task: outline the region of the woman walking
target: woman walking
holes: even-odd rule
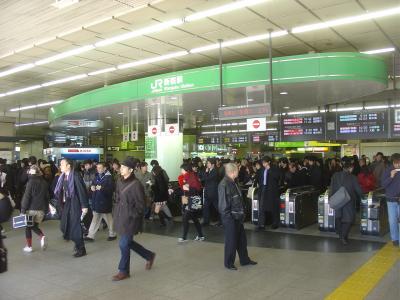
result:
[[[47,247],[47,239],[43,232],[39,227],[42,222],[49,203],[49,190],[48,185],[45,179],[43,178],[42,173],[39,167],[33,164],[28,171],[28,175],[29,179],[22,199],[21,208],[21,213],[28,215],[33,216],[33,227],[26,227],[25,233],[26,239],[26,245],[22,251],[29,253],[33,251],[32,244],[32,231],[39,236],[41,248],[44,251]]]
[[[152,174],[154,179],[154,184],[152,185],[152,189],[154,197],[155,209],[155,213],[158,214],[160,220],[161,226],[166,226],[165,217],[169,220],[172,219],[164,213],[163,207],[167,205],[167,200],[169,196],[168,189],[168,181],[167,183],[163,174],[161,166],[155,166],[152,170]]]
[[[115,229],[120,237],[119,245],[121,253],[121,259],[118,267],[119,271],[112,279],[114,281],[119,281],[130,277],[130,250],[133,250],[146,260],[146,270],[151,270],[156,254],[148,250],[138,243],[133,240],[134,235],[142,231],[144,214],[145,200],[144,188],[140,181],[135,177],[134,172],[137,163],[131,159],[126,159],[121,165],[120,171],[121,177],[118,181],[116,187],[116,206],[114,211]]]

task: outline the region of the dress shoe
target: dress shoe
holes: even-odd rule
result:
[[[204,227],[211,225],[208,223],[204,223],[204,222],[200,224]]]
[[[108,236],[107,241],[113,241],[117,239],[117,237],[115,236],[113,237],[109,237]]]
[[[147,261],[145,269],[148,270],[150,270],[152,268],[156,255],[154,252],[151,259]]]
[[[233,265],[225,268],[227,268],[227,269],[231,270],[235,270],[236,272],[237,268],[237,267]]]
[[[85,241],[90,242],[94,242],[94,239],[89,237],[85,237],[84,240]]]
[[[271,228],[272,229],[274,230],[279,228],[279,225],[272,225]]]
[[[340,240],[343,246],[344,244],[344,246],[348,245],[348,240],[344,238],[341,238]]]
[[[399,241],[397,240],[393,241],[392,242],[393,246],[398,247],[399,245]]]
[[[87,255],[86,250],[87,249],[84,248],[77,250],[75,254],[74,255],[75,259],[76,258],[82,257]]]
[[[246,263],[244,264],[242,264],[242,266],[253,265],[257,265],[257,262],[250,260]]]
[[[119,281],[129,278],[130,276],[131,275],[127,274],[119,272],[119,273],[112,277],[112,281]]]

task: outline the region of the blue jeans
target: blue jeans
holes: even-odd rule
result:
[[[120,262],[118,267],[120,272],[126,274],[130,274],[130,250],[133,250],[146,260],[151,260],[154,254],[154,253],[148,250],[133,240],[133,236],[127,235],[121,235],[119,243],[119,245],[121,253],[121,257]]]
[[[399,241],[399,230],[400,206],[398,202],[387,202],[388,212],[389,223],[391,238],[392,241]]]

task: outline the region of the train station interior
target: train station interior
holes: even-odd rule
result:
[[[400,174],[400,96],[400,0],[5,0],[0,2],[0,252],[0,300],[38,299],[43,300],[180,299],[263,299],[400,300]],[[232,251],[237,253],[232,262],[226,259]]]

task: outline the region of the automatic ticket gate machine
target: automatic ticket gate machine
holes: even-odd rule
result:
[[[360,232],[365,235],[371,235],[380,236],[384,235],[389,231],[388,222],[388,216],[386,199],[384,193],[384,189],[379,189],[372,192],[369,192],[368,195],[361,200],[360,211],[361,216],[360,225]]]
[[[327,189],[326,192],[320,195],[318,201],[318,219],[319,229],[320,231],[335,232],[335,210],[330,207],[329,204],[329,189]]]

